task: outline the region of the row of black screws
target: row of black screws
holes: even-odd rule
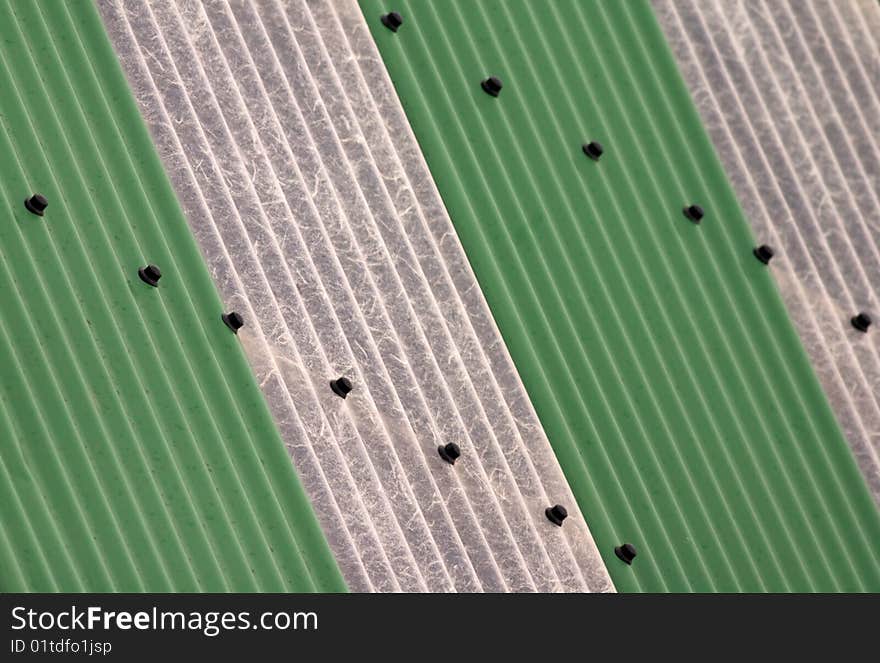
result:
[[[853,327],[860,332],[867,333],[868,330],[872,323],[872,319],[868,313],[861,312],[852,317],[850,321]],[[755,248],[753,252],[756,258],[767,266],[776,253],[770,246],[765,244]]]
[[[557,504],[545,509],[545,515],[550,522],[561,527],[568,514],[564,506]],[[494,75],[481,81],[481,88],[488,94],[497,98],[503,86],[501,80]],[[626,543],[615,547],[615,554],[630,566],[637,553],[633,544]],[[599,161],[604,152],[602,144],[597,141],[592,141],[581,146],[584,154],[595,161]],[[445,446],[438,447],[438,453],[448,462],[453,464],[460,453],[456,444],[452,443]],[[705,212],[699,205],[694,204],[683,208],[684,215],[695,224],[699,224]],[[758,259],[767,264],[773,255],[772,249],[766,245],[755,249],[755,254]],[[450,447],[454,448],[455,456],[451,457],[448,451]]]
[[[152,263],[138,269],[138,275],[141,280],[152,287],[157,287],[162,276],[161,269]],[[43,216],[45,210],[48,205],[47,199],[39,194],[35,194],[24,201],[25,207],[35,215]],[[438,446],[438,452],[441,458],[448,463],[454,465],[456,461],[461,455],[460,447],[455,443]],[[345,399],[354,387],[347,377],[343,376],[330,382],[332,392]],[[244,320],[239,313],[234,311],[220,315],[222,320],[232,332],[237,334],[238,330],[244,325]],[[567,510],[561,505],[556,504],[552,507],[548,507],[545,512],[548,519],[559,527],[567,517]],[[394,12],[383,17],[383,22],[394,31],[402,22],[398,13]],[[500,80],[497,87],[500,91]],[[598,153],[601,155],[601,146]]]
[[[380,19],[383,25],[391,31],[396,33],[403,23],[403,19],[399,12],[394,11],[381,15]],[[481,81],[481,87],[486,93],[494,97],[498,96],[503,86],[502,81],[496,76],[491,76]]]
[[[557,504],[544,510],[548,520],[553,524],[561,527],[564,521],[568,516],[567,509],[561,505]],[[631,565],[637,554],[635,547],[629,543],[625,543],[615,547],[614,551],[618,558],[625,562],[627,565]]]
[[[380,18],[381,23],[387,28],[396,33],[403,23],[403,19],[400,13],[393,11],[382,15]],[[488,94],[494,97],[498,96],[503,86],[502,81],[496,76],[491,76],[481,81],[481,88]]]
[[[162,276],[161,271],[156,265],[150,264],[138,269],[138,275],[141,280],[152,287],[157,287]],[[244,325],[243,317],[238,313],[233,311],[221,315],[221,319],[230,330],[237,334],[238,330]]]
[[[548,520],[553,524],[561,527],[564,521],[568,516],[567,509],[561,505],[557,504],[545,509],[545,514]],[[635,547],[629,543],[625,543],[615,547],[614,551],[617,556],[628,565],[631,565],[637,554]]]
[[[454,465],[456,461],[461,455],[461,449],[456,443],[452,442],[438,446],[437,450],[440,457],[449,464]],[[331,389],[335,394],[344,399],[352,391],[353,385],[347,377],[343,376],[335,380],[329,382]]]
[[[545,515],[550,522],[561,527],[568,514],[564,506],[558,504],[545,509]],[[491,76],[481,81],[481,88],[492,97],[498,97],[503,87],[502,81],[496,76]],[[453,465],[461,453],[457,444],[449,443],[438,447],[438,452],[442,459]],[[614,548],[615,555],[630,566],[637,554],[633,544],[625,543]],[[595,161],[600,159],[604,151],[603,146],[597,140],[581,145],[584,154]],[[682,208],[684,216],[695,224],[700,224],[704,214],[703,208],[695,203]],[[755,248],[752,253],[763,265],[768,265],[774,254],[773,248],[766,244]],[[391,12],[381,17],[382,23],[395,33],[402,24],[402,18],[398,12]],[[859,331],[866,332],[872,321],[866,313],[860,313],[851,320],[853,326]],[[331,387],[344,398],[347,391],[342,392],[333,381]]]
[[[481,81],[481,87],[488,94],[497,98],[503,86],[502,81],[496,76],[491,76]],[[704,216],[704,209],[696,203],[683,207],[683,215],[695,224],[699,224]],[[604,152],[603,146],[596,140],[582,145],[583,152],[591,159],[598,161]],[[758,260],[767,266],[774,255],[774,250],[769,245],[763,245],[754,249],[753,253]],[[396,12],[391,12],[381,17],[382,23],[395,32],[402,24],[402,16]],[[870,316],[865,313],[860,313],[851,319],[852,325],[861,332],[867,332],[868,328],[872,322]]]

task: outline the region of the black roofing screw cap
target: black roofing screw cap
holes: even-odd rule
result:
[[[244,321],[241,315],[233,311],[233,312],[221,314],[221,318],[228,328],[237,334],[238,330],[244,325]]]
[[[344,376],[330,382],[330,386],[334,393],[343,398],[346,398],[348,393],[352,391],[353,387],[351,382],[348,378]]]
[[[583,145],[582,148],[584,153],[593,160],[598,161],[603,154],[604,150],[601,144],[595,141],[591,142]]]
[[[629,543],[625,543],[614,548],[614,551],[618,558],[620,559],[628,565],[631,565],[633,560],[637,554],[635,547]]]
[[[150,286],[157,287],[159,279],[161,278],[161,271],[156,265],[148,265],[138,270],[138,274],[141,279]]]
[[[34,194],[23,202],[27,210],[36,215],[43,216],[48,203],[47,199],[42,194]]]
[[[768,245],[761,245],[753,250],[755,257],[761,262],[766,265],[768,264],[775,254],[773,249]]]
[[[448,443],[445,445],[438,446],[438,452],[441,458],[448,463],[454,465],[456,460],[461,456],[461,451],[459,447],[456,443]]]
[[[851,318],[851,322],[852,326],[859,331],[865,333],[867,332],[872,323],[872,318],[866,313],[862,312]]]
[[[552,523],[558,526],[562,526],[563,522],[568,516],[567,510],[561,505],[558,504],[545,509],[545,515]]]
[[[381,16],[381,22],[389,29],[393,32],[397,32],[398,28],[402,25],[402,17],[397,11],[393,11]]]
[[[696,224],[699,224],[704,215],[703,209],[698,205],[694,204],[686,207],[683,210],[684,215],[690,220]]]
[[[486,93],[494,97],[498,96],[503,86],[501,80],[495,76],[491,76],[481,82],[481,86]]]

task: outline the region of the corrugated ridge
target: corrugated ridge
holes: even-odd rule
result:
[[[880,317],[877,285],[880,281],[880,204],[877,192],[880,181],[880,52],[875,37],[880,25],[880,7],[876,2],[740,3],[655,0],[654,5],[702,116],[757,236],[778,249],[772,267],[787,305],[876,500],[880,503],[880,347],[875,329],[863,337],[850,326],[849,319],[861,310]]]
[[[228,301],[245,313],[247,324],[240,334],[297,466],[351,587],[366,590],[611,590],[611,581],[492,321],[356,3],[153,3],[100,1],[99,5],[118,53],[215,278]],[[562,531],[547,523],[543,509],[557,501],[572,507]],[[356,387],[344,402],[332,394],[327,382],[341,373],[353,377]],[[464,453],[453,470],[438,457],[436,446],[451,441],[461,444]]]
[[[798,590],[863,589],[880,587],[880,564],[871,543],[880,530],[880,522],[770,278],[751,254],[753,240],[647,3],[556,3],[540,11],[523,2],[430,5],[400,1],[405,26],[394,36],[374,21],[371,26],[447,206],[521,374],[619,589],[674,590]],[[622,565],[611,550],[625,538],[643,552],[631,568]],[[592,164],[580,151],[581,142],[594,138],[609,144],[599,164]],[[681,217],[681,207],[692,202],[703,203],[709,213],[699,228]],[[497,100],[482,93],[478,82],[493,73],[506,83]],[[361,2],[369,22],[383,13],[379,2]]]
[[[284,458],[277,432],[243,355],[219,320],[220,302],[173,195],[92,3],[47,7],[34,3],[1,3],[0,77],[4,88],[0,142],[6,155],[0,198],[12,217],[1,229],[0,270],[6,284],[0,345],[5,367],[2,383],[2,466],[7,494],[3,511],[3,591],[152,591],[343,590],[344,585],[307,501]],[[135,271],[150,258],[167,270],[157,292],[139,280]],[[36,189],[51,202],[44,220],[27,213],[21,201]]]

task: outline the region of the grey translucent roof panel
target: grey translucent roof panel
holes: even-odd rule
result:
[[[438,194],[362,16],[355,2],[151,2],[98,0],[104,20],[202,250],[228,305],[244,314],[246,325],[239,334],[350,587],[355,590],[406,591],[613,591],[612,583],[511,361]],[[332,394],[328,381],[343,374],[352,378],[354,390],[345,401]],[[464,453],[454,468],[440,460],[437,446],[456,441]],[[561,529],[548,522],[543,509],[558,501],[571,515]]]
[[[853,329],[849,319],[863,311],[880,320],[880,46],[880,4],[874,0],[790,2],[786,1],[652,0],[696,103],[758,238],[778,249],[771,265],[791,314],[876,500],[880,503],[880,341],[876,323],[865,335]]]

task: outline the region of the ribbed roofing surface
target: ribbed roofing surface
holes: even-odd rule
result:
[[[395,4],[405,24],[394,34],[378,21],[387,8],[384,0],[363,0],[361,5],[487,300],[619,590],[880,590],[880,518],[768,270],[751,254],[755,242],[648,2],[589,2],[570,0],[535,5],[524,0],[430,3],[401,0]],[[612,548],[626,540],[639,551],[631,567],[616,558]],[[504,85],[497,99],[482,91],[480,81],[497,75]],[[605,152],[596,163],[580,150],[589,139],[603,143]],[[696,202],[706,210],[699,226],[683,216],[683,207]]]
[[[151,2],[99,0],[104,19],[202,249],[229,306],[243,312],[247,324],[239,333],[351,588],[361,590],[512,590],[611,590],[610,579],[512,364],[432,181],[360,11],[354,2]],[[569,507],[570,517],[561,529],[548,522],[543,510],[557,501]],[[343,374],[351,378],[355,388],[344,401],[331,392],[328,381]],[[463,455],[453,467],[441,461],[436,447],[458,442]]]
[[[654,0],[654,5],[706,125],[758,238],[776,247],[772,270],[788,307],[878,504],[880,500],[880,340],[876,325],[863,335],[852,327],[849,320],[862,310],[880,322],[880,46],[880,3],[875,1],[747,2],[676,0]]]
[[[0,200],[5,212],[0,228],[0,274],[3,317],[0,336],[0,591],[341,591],[346,588],[296,476],[238,341],[220,321],[221,301],[174,196],[93,3],[0,2]],[[164,272],[156,290],[138,279],[138,268],[150,261]],[[42,219],[26,210],[22,201],[36,190],[49,200]]]

